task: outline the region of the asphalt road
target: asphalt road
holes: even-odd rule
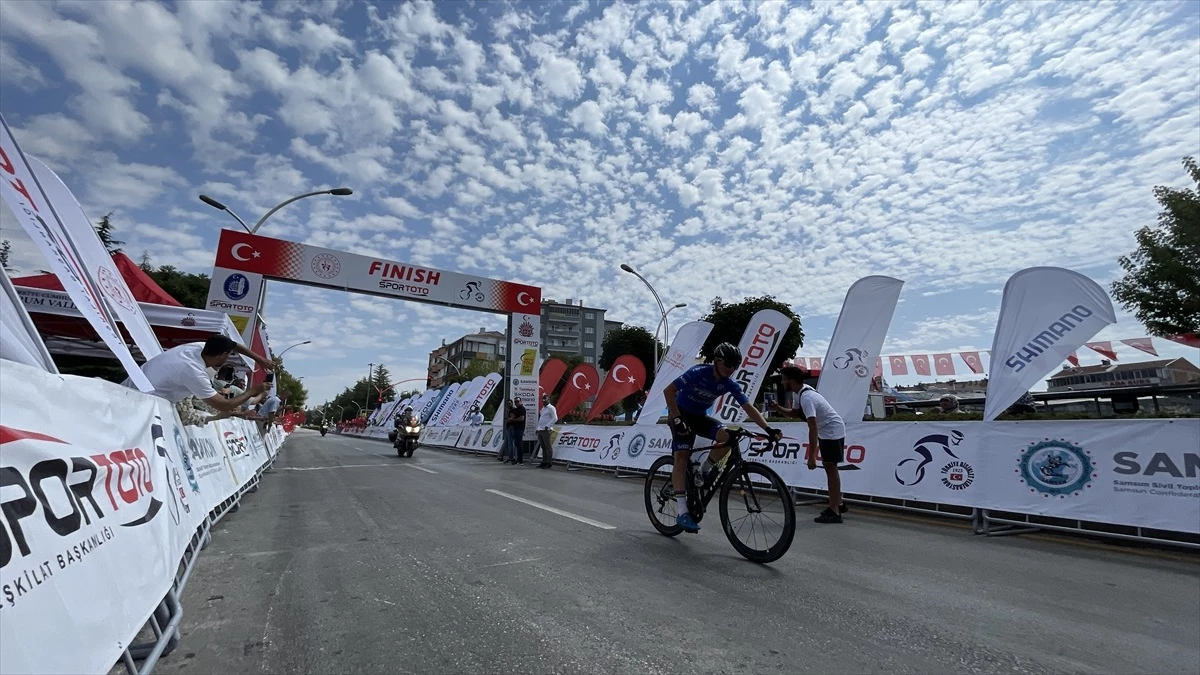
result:
[[[1147,553],[1033,537],[979,538],[958,524],[855,509],[841,526],[815,525],[816,508],[800,508],[796,543],[786,557],[769,567],[743,561],[712,521],[700,534],[668,539],[653,531],[642,506],[642,482],[592,473],[512,467],[484,458],[421,447],[412,459],[397,459],[386,444],[299,431],[289,440],[275,469],[239,510],[219,522],[184,594],[183,643],[155,669],[165,673],[734,673],[1009,672],[1200,673],[1200,569],[1194,556]],[[558,510],[549,511],[504,495]]]

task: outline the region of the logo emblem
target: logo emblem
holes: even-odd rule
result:
[[[952,430],[949,435],[945,434],[931,434],[920,439],[914,444],[913,451],[919,456],[906,458],[898,463],[894,476],[898,483],[905,486],[911,486],[919,484],[925,478],[925,467],[932,462],[936,452],[943,452],[951,458],[955,460],[959,459],[951,448],[956,447],[961,443],[964,437],[960,431]]]
[[[628,457],[631,459],[635,458],[641,455],[646,445],[646,439],[644,435],[639,433],[632,437],[626,452]]]
[[[340,273],[341,265],[337,257],[331,254],[325,253],[320,253],[314,257],[310,267],[315,275],[324,279],[331,279],[335,277]]]
[[[535,332],[530,321],[526,317],[518,328],[518,332],[522,337],[531,338]]]
[[[1064,498],[1068,495],[1078,495],[1085,489],[1091,487],[1091,482],[1096,475],[1090,453],[1064,439],[1053,440],[1046,439],[1029,445],[1020,455],[1016,471],[1022,482],[1029,486],[1031,492],[1041,492],[1045,497],[1056,496]]]
[[[869,355],[866,351],[856,348],[846,349],[845,355],[834,358],[834,365],[835,369],[844,370],[852,366],[856,376],[860,378],[864,378],[868,376],[869,372],[866,362]]]
[[[119,278],[107,267],[101,266],[98,271],[98,282],[105,295],[123,308],[129,311],[134,311],[136,306],[133,300],[123,286]]]
[[[196,321],[195,317],[193,313],[189,312],[184,318],[180,320],[181,325],[189,327],[192,327],[196,325]]]
[[[234,273],[227,277],[224,283],[223,288],[225,295],[232,300],[240,300],[248,294],[249,290],[249,280],[245,275],[238,273]]]
[[[941,481],[945,487],[956,491],[965,489],[970,487],[974,480],[974,472],[972,466],[962,461],[953,461],[941,468]]]
[[[189,484],[193,492],[197,494],[200,492],[200,487],[192,467],[186,443],[182,434],[178,427],[174,427],[174,439],[177,451],[184,469]]]
[[[498,448],[501,444],[503,438],[503,434],[499,433],[493,434],[492,445],[493,448]]]

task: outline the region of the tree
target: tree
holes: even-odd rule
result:
[[[9,273],[13,272],[9,265],[9,261],[11,250],[11,242],[8,240],[0,241],[0,268]]]
[[[1158,217],[1158,227],[1143,226],[1136,234],[1138,250],[1117,260],[1126,273],[1123,278],[1112,283],[1112,294],[1122,306],[1134,313],[1153,336],[1165,336],[1186,333],[1200,333],[1200,168],[1193,157],[1186,157],[1182,163],[1195,185],[1195,189],[1156,186],[1153,192],[1162,209]]]
[[[624,324],[618,328],[610,331],[605,335],[602,344],[602,353],[599,363],[600,368],[607,371],[611,368],[616,359],[623,355],[630,354],[642,361],[647,373],[654,373],[655,353],[656,346],[660,355],[665,351],[664,345],[643,327]]]
[[[720,297],[714,298],[708,315],[702,319],[714,325],[713,329],[701,350],[701,355],[707,360],[711,360],[712,354],[716,346],[723,342],[739,345],[744,332],[754,314],[765,309],[774,309],[793,320],[783,337],[779,347],[768,368],[767,373],[772,373],[780,367],[783,361],[793,358],[796,352],[803,344],[804,333],[802,329],[800,317],[794,313],[790,306],[776,299],[771,294],[758,297],[749,297],[738,303],[725,303]]]
[[[381,398],[383,402],[389,402],[395,400],[396,394],[392,388],[393,385],[390,372],[383,364],[375,367],[374,373],[372,379],[373,394],[372,399],[373,405],[379,403]]]
[[[273,360],[275,368],[275,379],[277,391],[281,393],[285,391],[289,393],[288,405],[298,409],[302,408],[307,401],[308,393],[302,382],[285,369],[281,357],[275,356]]]
[[[110,220],[112,213],[110,212],[103,216],[95,227],[96,233],[110,255],[121,251],[120,245],[126,242],[115,239],[113,226]]]
[[[145,264],[142,269],[166,292],[186,307],[197,309],[206,309],[210,280],[208,275],[183,272],[170,265],[155,268]]]
[[[494,360],[476,359],[472,359],[459,371],[454,371],[454,374],[445,380],[446,383],[460,383],[469,382],[477,377],[487,375],[500,370],[500,363]]]

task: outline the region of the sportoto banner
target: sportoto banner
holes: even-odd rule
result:
[[[1092,280],[1074,271],[1050,267],[1036,267],[1022,270],[1014,274],[1005,285],[990,360],[988,387],[984,419],[993,420],[1034,385],[1059,367],[1071,355],[1106,326],[1115,323],[1115,314],[1108,293]]]
[[[739,344],[744,360],[733,376],[749,400],[754,401],[769,370],[771,361],[778,349],[784,335],[791,324],[791,319],[778,311],[768,309],[757,312],[750,320]],[[746,412],[732,396],[722,395],[714,404],[711,414],[726,423],[739,424],[747,419]]]
[[[472,407],[477,407],[481,411],[496,389],[503,379],[501,375],[497,373],[490,373],[485,378],[473,397],[470,401],[461,411],[458,422],[459,424],[463,424],[467,423],[469,414]]]
[[[462,383],[452,383],[444,389],[440,400],[437,404],[427,423],[431,426],[440,426],[440,422],[446,410],[455,398],[458,391],[466,384]]]
[[[666,412],[666,405],[663,390],[692,365],[712,330],[714,325],[701,321],[694,321],[686,324],[679,329],[663,360],[659,363],[657,372],[648,390],[647,399],[637,417],[637,421],[652,424],[657,422],[658,418]]]
[[[485,380],[485,376],[478,376],[463,384],[456,393],[452,402],[447,406],[438,423],[444,426],[460,425],[461,421],[461,413],[469,401],[473,401],[478,389],[482,387]]]
[[[509,391],[512,399],[520,398],[526,410],[526,423],[523,439],[527,441],[536,439],[536,425],[540,409],[539,378],[541,364],[540,343],[540,313],[528,314],[518,313],[511,316],[508,326],[510,338],[509,369]]]
[[[206,309],[226,313],[241,335],[245,344],[253,344],[252,327],[255,323],[251,320],[259,310],[258,303],[264,279],[263,275],[250,273],[215,266],[212,273]]]
[[[849,289],[835,326],[824,362],[828,367],[822,369],[817,387],[818,391],[843,418],[849,421],[861,421],[868,403],[868,394],[874,365],[880,354],[903,284],[900,280],[884,276],[869,276],[858,280]]]
[[[37,368],[0,360],[0,381],[4,382],[4,404],[0,409],[0,606],[0,642],[4,651],[2,670],[15,673],[107,672],[171,587],[184,548],[209,512],[252,480],[282,443],[282,433],[275,427],[263,438],[253,423],[235,419],[184,428],[170,403],[99,379],[51,375]],[[45,635],[47,625],[70,637],[69,648]]]
[[[1147,420],[1091,420],[1052,422],[875,422],[849,425],[844,461],[838,467],[845,493],[979,508],[1200,534],[1200,418]],[[670,433],[666,424],[622,426],[560,425],[551,430],[555,459],[608,468],[648,469],[655,459],[670,452]],[[824,470],[809,471],[806,466],[807,427],[801,423],[780,424],[785,440],[768,453],[765,441],[754,441],[743,448],[747,457],[771,466],[791,487],[826,489]],[[485,439],[478,428],[447,428],[440,440],[425,440],[431,444],[478,449]]]

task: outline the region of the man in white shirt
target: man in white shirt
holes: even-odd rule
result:
[[[548,469],[552,467],[553,458],[551,440],[551,429],[558,419],[557,409],[551,403],[549,395],[542,395],[542,406],[536,429],[536,433],[542,452],[543,457],[537,468]]]
[[[143,372],[154,388],[151,393],[175,404],[193,396],[221,412],[234,412],[240,405],[263,390],[263,386],[255,387],[234,398],[228,398],[216,393],[206,367],[221,367],[233,353],[245,354],[268,370],[274,368],[270,361],[253,353],[224,335],[216,334],[203,343],[189,343],[172,348],[145,362],[142,366]],[[127,379],[124,386],[134,387],[132,381]]]
[[[842,499],[838,464],[844,461],[845,435],[845,425],[842,419],[823,396],[810,386],[803,384],[809,373],[795,366],[786,366],[781,369],[782,382],[789,391],[797,392],[799,409],[788,409],[773,401],[770,407],[786,416],[801,417],[807,420],[809,438],[807,458],[807,465],[810,470],[816,470],[818,450],[828,481],[829,505],[814,521],[820,523],[842,523],[842,514],[848,510],[842,503]]]
[[[275,394],[269,395],[260,408],[259,412],[260,416],[264,418],[264,424],[268,427],[277,422],[281,409],[288,398],[289,392],[283,390]]]
[[[474,427],[482,425],[484,421],[484,417],[478,406],[473,404],[470,415],[469,414],[468,419],[470,426]]]

